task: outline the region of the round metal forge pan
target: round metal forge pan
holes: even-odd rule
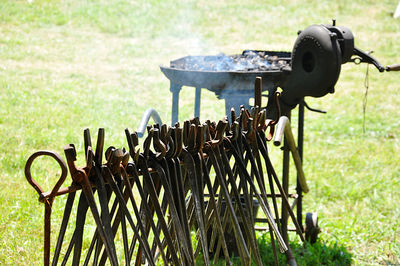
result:
[[[263,90],[268,90],[272,87],[277,87],[282,85],[286,80],[291,71],[290,67],[291,59],[291,53],[285,52],[254,51],[257,52],[264,52],[269,55],[278,57],[278,60],[283,60],[288,63],[281,69],[274,69],[263,71],[208,71],[183,69],[171,66],[176,66],[183,65],[182,62],[189,61],[193,58],[203,58],[214,59],[219,57],[217,56],[187,56],[171,61],[169,67],[160,65],[160,69],[173,85],[174,84],[181,86],[190,86],[198,88],[205,88],[219,94],[218,92],[222,90],[244,91],[253,90],[254,82],[256,77],[262,77],[263,81]],[[247,52],[248,50],[242,52]]]

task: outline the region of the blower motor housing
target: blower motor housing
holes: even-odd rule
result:
[[[286,105],[295,107],[305,96],[320,97],[333,92],[341,70],[341,64],[349,62],[354,50],[354,38],[352,33],[347,27],[327,25],[312,25],[299,33],[292,52],[292,71],[285,84],[282,86],[283,90],[281,99]]]

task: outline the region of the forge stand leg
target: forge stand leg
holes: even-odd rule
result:
[[[244,105],[246,109],[250,109],[249,101],[251,97],[255,97],[254,96],[253,94],[222,94],[218,97],[225,100],[225,114],[229,119],[230,117],[230,112],[232,107],[234,108],[237,115],[240,113],[240,105]]]
[[[299,107],[298,120],[298,150],[300,157],[301,161],[303,161],[303,153],[304,121],[304,104],[300,103],[298,109]],[[298,178],[297,177],[296,190],[297,195],[298,193],[297,206],[297,210],[296,208],[297,214],[297,220],[303,232],[304,232],[302,214],[302,189]]]
[[[172,127],[177,121],[178,123],[179,105],[179,94],[182,87],[181,85],[177,84],[171,82],[170,87],[170,91],[171,91],[173,95],[172,102],[172,116],[171,123]]]
[[[201,95],[201,89],[200,87],[196,87],[195,96],[195,104],[194,117],[200,117],[200,111]]]
[[[291,266],[297,266],[297,264],[290,247],[288,235],[288,222],[289,214],[283,201],[282,200],[281,228],[282,232],[282,236],[288,248],[286,252],[287,264]],[[282,181],[282,186],[284,191],[286,195],[288,195],[289,185],[289,178],[290,152],[289,145],[286,138],[284,137],[283,154],[283,158]],[[288,123],[290,123],[290,112],[288,115],[289,120]]]
[[[282,185],[284,191],[286,195],[288,195],[289,181],[289,169],[290,161],[289,152],[290,152],[288,144],[286,139],[284,136],[283,154]],[[287,245],[289,244],[288,237],[288,211],[285,206],[283,200],[282,203],[282,209],[281,220],[282,236],[284,240]]]

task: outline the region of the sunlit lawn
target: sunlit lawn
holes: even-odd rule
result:
[[[239,53],[244,49],[291,50],[298,31],[312,24],[330,23],[332,18],[336,18],[338,24],[351,28],[355,37],[356,46],[364,50],[375,50],[374,56],[384,64],[400,63],[400,20],[391,18],[398,1],[293,1],[151,1],[129,1],[125,0],[103,1],[28,1],[0,0],[0,214],[0,264],[19,265],[37,264],[42,262],[43,205],[37,202],[37,194],[24,178],[23,169],[28,156],[38,149],[52,150],[62,154],[65,144],[74,143],[79,151],[79,163],[83,164],[83,129],[89,127],[94,133],[100,126],[106,130],[106,146],[125,146],[124,128],[137,129],[142,113],[149,107],[155,108],[167,124],[171,118],[171,95],[168,81],[159,70],[159,64],[168,64],[170,60],[191,54]],[[310,189],[304,200],[304,210],[319,212],[322,241],[336,241],[352,254],[354,264],[400,263],[400,192],[400,98],[399,73],[381,73],[370,66],[368,101],[364,134],[362,111],[366,65],[343,65],[335,93],[320,99],[309,99],[308,103],[313,107],[327,110],[328,115],[306,112],[305,160],[304,166]],[[202,90],[201,119],[218,120],[224,116],[223,102],[217,100],[213,93]],[[51,160],[42,160],[36,164],[34,174],[48,190],[58,174],[56,166]],[[181,93],[179,119],[183,120],[193,116],[194,88],[184,88]],[[66,197],[58,197],[53,208],[53,231],[57,232]],[[278,156],[273,159],[278,168],[281,162]]]

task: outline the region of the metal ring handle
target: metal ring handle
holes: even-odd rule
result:
[[[61,159],[60,155],[54,152],[45,150],[41,150],[34,153],[29,157],[26,163],[25,168],[25,176],[27,180],[32,186],[39,194],[40,195],[44,192],[40,185],[32,178],[31,171],[31,166],[34,160],[39,157],[42,156],[49,156],[55,159],[59,165],[61,169],[61,175],[59,179],[54,187],[51,191],[49,198],[50,198],[54,197],[58,190],[65,180],[67,176],[67,168],[66,164],[62,158]]]

